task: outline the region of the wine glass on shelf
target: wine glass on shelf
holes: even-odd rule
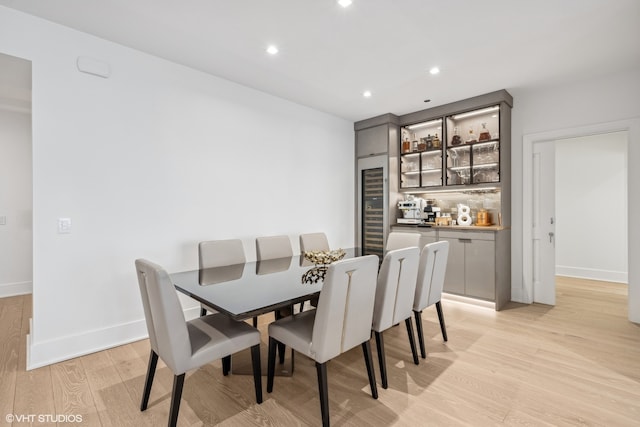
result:
[[[457,152],[457,150],[449,150],[449,156],[451,159],[451,167],[458,167],[458,160],[459,156]]]

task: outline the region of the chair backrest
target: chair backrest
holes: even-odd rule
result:
[[[307,251],[329,251],[330,249],[327,237],[323,232],[316,233],[300,234],[299,239],[300,249],[301,253]]]
[[[256,238],[256,253],[258,261],[263,260],[291,257],[294,255],[289,237],[285,235],[275,236],[260,237]]]
[[[330,265],[327,272],[317,306],[312,336],[311,350],[315,360],[319,363],[323,363],[352,348],[370,339],[378,265],[378,258],[375,254],[361,257],[348,259],[336,262]]]
[[[199,268],[202,269],[241,264],[246,263],[246,258],[243,245],[241,239],[231,239],[227,240],[217,240],[200,242],[198,246],[199,254]]]
[[[420,311],[441,300],[449,250],[449,241],[440,241],[433,243],[427,244],[421,252],[413,310]]]
[[[372,326],[373,331],[381,332],[406,319],[411,317],[414,300],[418,271],[420,252],[416,246],[403,249],[399,249],[387,252],[383,260],[378,276]]]
[[[184,373],[186,364],[190,357],[191,351],[191,346],[184,314],[175,289],[166,271],[160,266],[143,259],[137,259],[135,263],[151,347],[175,374]]]
[[[419,233],[397,232],[390,232],[387,237],[386,250],[388,251],[410,247],[419,247],[420,235]]]

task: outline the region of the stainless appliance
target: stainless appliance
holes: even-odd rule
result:
[[[403,224],[420,224],[422,221],[422,217],[421,213],[425,203],[424,199],[423,199],[410,196],[405,200],[398,202],[397,206],[402,212],[404,218],[398,218],[396,222]]]

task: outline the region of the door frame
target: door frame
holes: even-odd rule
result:
[[[523,175],[523,190],[522,268],[522,289],[523,303],[533,303],[533,250],[532,246],[533,216],[533,143],[624,131],[628,131],[627,152],[628,171],[627,175],[628,225],[628,234],[631,236],[640,234],[640,222],[633,221],[633,212],[640,212],[640,168],[636,166],[640,160],[640,118],[623,120],[571,128],[527,134],[523,135],[522,171]],[[640,323],[640,265],[633,260],[640,260],[640,241],[636,242],[632,239],[628,239],[628,315],[630,321]]]

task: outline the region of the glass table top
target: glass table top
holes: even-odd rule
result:
[[[304,283],[303,276],[315,266],[301,255],[291,257],[262,261],[256,261],[221,267],[173,273],[170,277],[177,290],[218,311],[238,320],[242,320],[300,302],[308,300],[319,293],[322,287],[322,279],[315,283]],[[359,248],[346,249],[345,259],[361,255]]]

